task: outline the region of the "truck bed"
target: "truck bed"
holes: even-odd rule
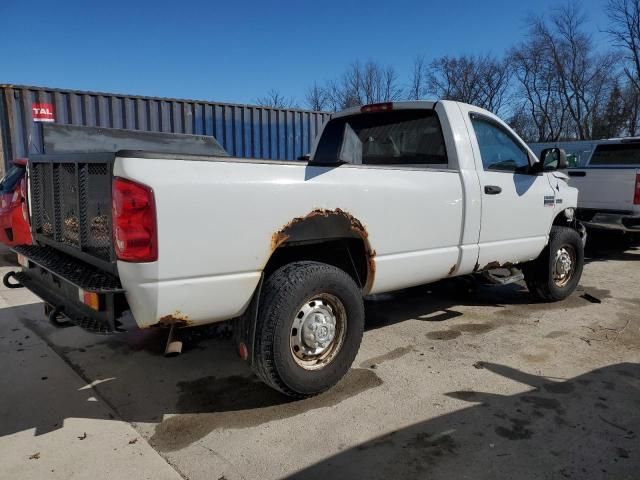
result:
[[[579,208],[604,210],[631,211],[640,206],[634,206],[634,199],[636,180],[636,175],[640,173],[640,169],[620,167],[590,167],[572,169],[568,170],[571,185],[579,189]]]
[[[598,142],[584,168],[569,169],[570,184],[579,189],[578,216],[588,226],[592,228],[633,232],[640,232],[640,145],[637,139],[619,139]]]

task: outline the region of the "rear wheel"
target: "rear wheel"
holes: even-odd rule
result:
[[[530,292],[543,301],[557,301],[566,298],[575,290],[581,277],[584,261],[584,248],[582,240],[578,232],[568,227],[553,226],[551,230],[549,244],[537,259],[524,266],[523,270],[525,281]]]
[[[311,396],[327,390],[339,381],[349,369],[358,351],[364,328],[364,310],[361,292],[352,278],[345,272],[333,266],[321,263],[304,261],[291,263],[275,271],[266,281],[262,291],[256,333],[254,371],[268,385],[290,396],[301,398]]]

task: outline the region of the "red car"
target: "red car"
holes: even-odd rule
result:
[[[27,202],[26,159],[16,159],[7,173],[0,181],[0,242],[10,246],[17,245],[32,244],[32,239],[30,230],[28,208]]]

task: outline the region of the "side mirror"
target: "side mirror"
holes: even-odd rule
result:
[[[556,170],[560,170],[568,168],[568,163],[566,153],[564,150],[556,147],[552,147],[554,148],[543,149],[540,155],[540,160],[542,164],[544,171]]]
[[[566,169],[570,166],[569,165],[566,153],[563,149],[559,149],[559,158],[557,168],[558,170],[562,170]]]

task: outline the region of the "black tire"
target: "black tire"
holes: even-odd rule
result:
[[[359,349],[364,329],[364,307],[361,291],[351,277],[345,272],[333,266],[317,262],[301,261],[283,266],[268,277],[263,286],[261,294],[256,332],[253,369],[260,379],[273,388],[291,397],[302,398],[313,396],[329,389],[339,381],[348,371]],[[345,327],[340,347],[335,347],[335,352],[328,363],[319,362],[320,367],[310,371],[297,363],[291,341],[294,322],[308,302],[316,296],[324,294],[337,298],[343,307],[343,323]]]
[[[576,288],[580,280],[584,263],[584,248],[582,240],[578,232],[570,227],[555,226],[551,228],[549,243],[537,259],[525,265],[523,269],[526,284],[530,292],[539,299],[546,302],[558,301],[567,298]],[[563,248],[569,252],[573,251],[575,257],[572,262],[573,269],[569,277],[559,281],[554,278],[556,271],[556,256]]]

